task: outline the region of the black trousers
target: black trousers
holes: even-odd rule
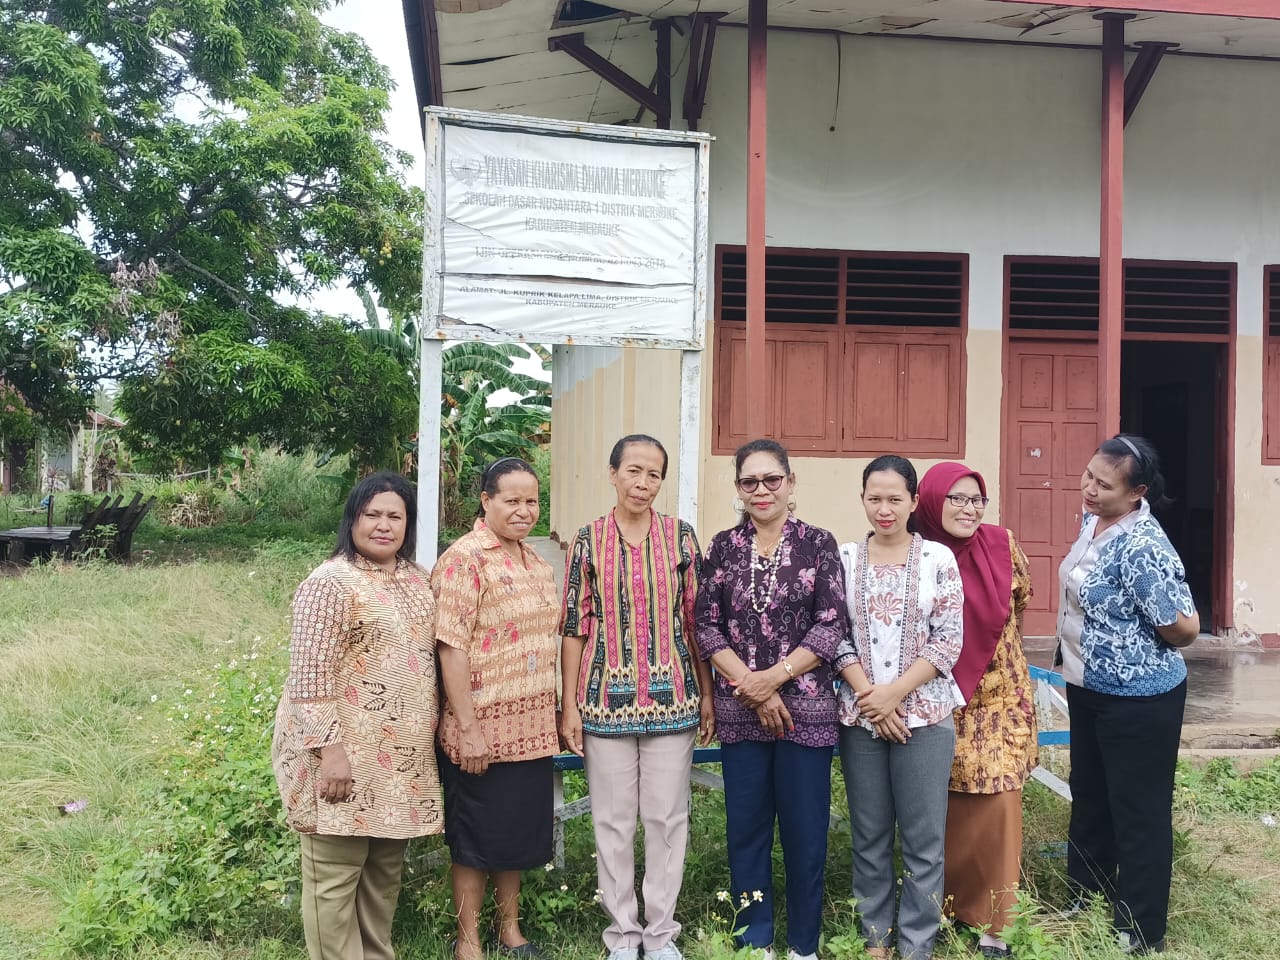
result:
[[[1084,897],[1100,892],[1114,904],[1115,927],[1140,945],[1154,945],[1165,937],[1173,855],[1172,804],[1174,778],[1186,693],[1186,681],[1167,693],[1148,697],[1124,697],[1090,691],[1068,683],[1067,688],[1071,735],[1070,741],[1072,806],[1068,840],[1068,878],[1074,892]]]

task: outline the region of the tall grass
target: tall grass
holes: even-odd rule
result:
[[[0,956],[40,960],[70,943],[104,956],[159,960],[300,960],[293,839],[278,826],[265,738],[270,709],[261,692],[278,684],[285,666],[287,602],[296,584],[325,551],[315,540],[244,546],[237,561],[199,559],[187,564],[48,566],[0,579],[0,653],[9,669],[5,695],[0,697]],[[1280,762],[1243,778],[1225,764],[1179,772],[1178,839],[1168,956],[1190,960],[1240,960],[1271,956],[1280,933],[1280,828],[1265,827],[1260,815],[1280,812]],[[1114,960],[1120,956],[1104,909],[1063,921],[1051,912],[1066,899],[1060,850],[1069,811],[1065,803],[1033,783],[1026,792],[1025,922],[1020,929],[1021,957],[1045,960]],[[528,874],[523,907],[530,931],[564,960],[599,958],[605,918],[593,900],[596,883],[589,818],[567,825],[567,869]],[[733,914],[718,895],[728,891],[722,794],[697,787],[681,905],[682,943],[690,960],[720,959]],[[402,960],[441,958],[451,930],[448,879],[438,838],[414,844],[395,929]],[[855,939],[848,938],[850,862],[843,786],[837,764],[833,772],[833,824],[827,869],[826,958],[857,957]],[[190,907],[220,888],[231,898],[251,891],[240,925],[209,921],[218,905]],[[190,914],[165,925],[139,913],[164,908],[171,889],[182,889]],[[937,955],[942,960],[973,956],[973,933],[944,934]],[[86,811],[62,816],[59,804],[87,799]],[[218,863],[202,889],[190,873],[207,871],[210,856]],[[250,665],[230,662],[250,649],[262,655]],[[567,777],[570,798],[583,790],[581,776]],[[775,881],[781,890],[782,856],[775,851]],[[65,935],[53,936],[61,917]]]

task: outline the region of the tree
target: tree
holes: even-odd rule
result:
[[[215,462],[226,447],[254,436],[290,449],[316,443],[382,463],[412,428],[416,404],[412,370],[357,334],[355,324],[300,309],[297,304],[342,281],[369,286],[397,316],[414,316],[420,298],[421,192],[407,188],[399,175],[403,162],[380,138],[390,79],[358,38],[331,30],[316,19],[328,0],[0,0],[0,373],[46,422],[78,419],[103,379],[119,380],[132,440],[159,456]]]
[[[457,530],[469,523],[469,510],[474,510],[478,475],[484,464],[504,456],[529,456],[539,444],[550,442],[551,391],[549,381],[513,370],[513,359],[535,354],[547,369],[551,357],[544,347],[470,342],[452,345],[443,351],[440,485],[440,515],[442,527]],[[514,394],[514,399],[499,405],[491,405],[491,400],[500,390]]]

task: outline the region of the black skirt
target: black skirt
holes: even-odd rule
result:
[[[483,775],[477,776],[466,773],[437,748],[437,757],[445,804],[445,838],[454,864],[490,871],[524,870],[545,866],[553,857],[553,759],[549,757],[523,761],[491,764]]]

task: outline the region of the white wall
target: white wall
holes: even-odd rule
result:
[[[837,86],[837,42],[834,36],[774,31],[769,37],[768,227],[770,244],[881,250],[961,251],[971,254],[971,327],[1000,329],[1004,254],[1098,255],[1100,54],[1089,51],[844,36],[840,40],[842,66]],[[1280,259],[1280,121],[1267,105],[1280,102],[1280,64],[1167,56],[1126,131],[1126,257],[1227,260],[1241,264],[1241,333],[1260,330],[1260,266]],[[712,241],[741,244],[745,237],[746,31],[718,30],[704,127],[718,138],[712,150]]]

